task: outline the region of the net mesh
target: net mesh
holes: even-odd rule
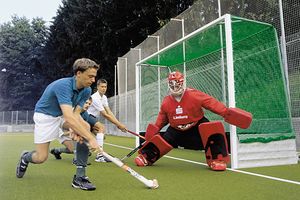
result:
[[[236,107],[249,111],[253,114],[253,121],[250,127],[246,130],[237,128],[237,132],[240,142],[244,143],[253,142],[267,142],[286,139],[296,138],[291,125],[291,120],[284,78],[276,32],[274,27],[268,24],[244,19],[232,16],[232,40],[233,50],[235,95]],[[213,25],[182,41],[160,53],[144,61],[141,66],[140,105],[140,124],[141,130],[145,130],[147,123],[155,121],[159,109],[160,103],[168,91],[166,78],[169,71],[179,70],[183,73],[186,68],[186,85],[200,90],[214,97],[228,106],[228,91],[226,59],[225,26],[223,21]],[[221,117],[206,110],[206,115],[211,121],[216,120],[223,120]],[[225,124],[226,130],[229,131],[228,124]]]

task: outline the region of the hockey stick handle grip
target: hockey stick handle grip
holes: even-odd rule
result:
[[[126,131],[142,139],[146,140],[145,137],[132,131],[128,130]]]

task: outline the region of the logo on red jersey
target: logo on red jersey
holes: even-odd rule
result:
[[[188,119],[188,116],[186,115],[181,115],[177,116],[173,116],[173,119]]]
[[[176,109],[176,115],[179,115],[177,116],[173,116],[173,119],[186,119],[189,117],[186,115],[181,115],[179,114],[183,114],[183,109],[179,104]]]
[[[176,114],[182,114],[183,112],[183,110],[181,106],[179,104],[178,107],[176,109]]]

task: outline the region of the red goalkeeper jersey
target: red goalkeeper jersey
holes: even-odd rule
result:
[[[204,108],[211,111],[223,117],[224,117],[227,108],[225,105],[206,93],[200,91],[192,88],[187,88],[184,93],[180,101],[179,102],[171,95],[166,96],[163,101],[155,124],[161,129],[170,122],[170,126],[179,130],[187,130],[194,126],[204,115],[203,107]]]

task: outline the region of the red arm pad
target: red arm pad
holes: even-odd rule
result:
[[[146,131],[145,136],[146,141],[149,141],[154,135],[158,134],[160,129],[159,128],[159,127],[154,124],[150,124],[152,123],[148,124]]]
[[[252,114],[248,112],[238,108],[228,108],[224,117],[225,121],[240,128],[246,129],[251,125],[252,119]]]

